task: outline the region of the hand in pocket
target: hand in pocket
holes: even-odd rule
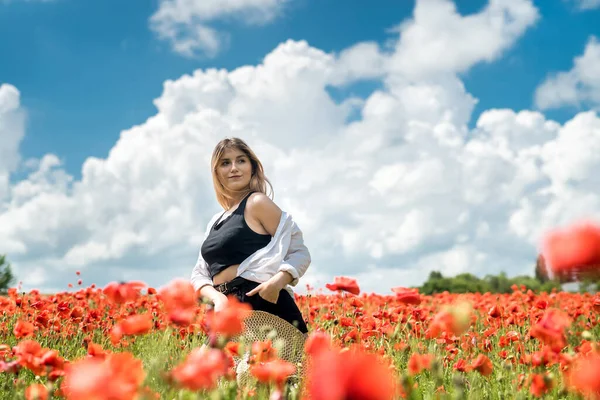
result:
[[[279,295],[281,288],[274,285],[268,281],[262,283],[247,293],[245,294],[248,296],[253,296],[257,294],[264,300],[274,305],[278,303]]]

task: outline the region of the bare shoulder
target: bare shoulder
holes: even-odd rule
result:
[[[263,214],[266,213],[268,214],[273,213],[280,213],[281,211],[279,207],[265,194],[260,192],[255,192],[250,195],[247,202],[247,208],[253,213]]]
[[[247,206],[247,210],[251,217],[253,219],[260,223],[265,229],[268,232],[272,235],[274,235],[282,214],[281,209],[265,194],[258,192],[252,194],[248,199]]]

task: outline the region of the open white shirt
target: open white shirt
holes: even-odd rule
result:
[[[293,298],[293,289],[289,286],[296,286],[299,280],[305,273],[311,262],[310,253],[304,244],[302,232],[289,213],[283,211],[275,234],[266,246],[258,250],[247,258],[238,266],[236,275],[252,281],[261,283],[266,281],[281,270],[292,274],[293,280],[286,288]],[[195,290],[199,290],[203,285],[214,285],[210,277],[207,263],[203,258],[200,249],[196,263],[191,275],[191,282]],[[212,217],[207,226],[203,241],[208,235],[213,225],[222,213],[220,212]]]

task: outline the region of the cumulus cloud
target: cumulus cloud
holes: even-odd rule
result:
[[[422,0],[416,2],[413,19],[404,22],[396,29],[401,33],[396,45],[396,50],[391,61],[393,68],[412,77],[423,77],[433,73],[464,72],[476,63],[493,61],[497,59],[521,37],[527,28],[531,27],[539,18],[539,12],[530,0],[490,0],[486,7],[478,13],[463,16],[457,12],[455,3],[449,0]]]
[[[256,66],[248,65],[232,70],[202,69],[165,83],[162,95],[154,101],[158,113],[141,124],[123,131],[106,159],[89,158],[82,167],[82,180],[75,180],[64,172],[59,159],[51,154],[31,165],[29,178],[13,184],[0,214],[0,243],[6,246],[19,276],[26,276],[26,287],[63,288],[77,270],[82,270],[85,283],[104,284],[111,280],[143,279],[152,285],[161,285],[173,277],[190,275],[208,219],[219,210],[212,189],[209,162],[213,146],[225,136],[242,136],[258,153],[275,188],[275,203],[293,215],[303,230],[314,261],[304,281],[320,288],[338,274],[358,277],[365,291],[389,292],[389,287],[422,283],[429,271],[486,273],[503,270],[511,274],[532,272],[541,233],[547,228],[586,216],[598,216],[600,198],[594,189],[600,183],[593,172],[600,168],[600,118],[593,112],[581,113],[562,126],[536,111],[486,110],[477,119],[475,129],[467,128],[476,102],[456,74],[481,61],[484,56],[470,57],[470,64],[449,63],[423,74],[408,74],[394,62],[403,46],[387,53],[372,43],[360,43],[338,54],[329,54],[300,40],[281,43]],[[331,85],[350,85],[362,79],[378,80],[382,86],[365,97],[335,101],[328,92]],[[515,18],[500,19],[497,35],[514,35]],[[528,10],[531,2],[510,1],[511,10]],[[496,2],[472,17],[489,14]],[[469,19],[457,19],[456,28],[470,24]]]
[[[179,0],[159,0],[159,9],[150,17],[150,26],[160,39],[168,41],[174,51],[184,56],[191,57],[202,53],[210,57],[216,55],[219,51],[229,40],[229,35],[211,26],[214,22],[228,20],[236,20],[248,25],[258,25],[268,23],[278,16],[286,0],[205,0],[201,1]]]
[[[20,93],[14,86],[7,84],[2,84],[0,87],[0,200],[4,199],[7,194],[10,173],[15,170],[20,160],[19,151],[19,146],[25,134],[25,114],[20,105]]]
[[[570,0],[579,10],[586,11],[595,9],[600,8],[600,0]]]
[[[567,106],[572,106],[580,108],[587,107],[593,107],[597,109],[600,107],[600,70],[597,65],[600,65],[600,44],[597,38],[592,35],[587,42],[583,55],[579,56],[574,59],[572,69],[568,71],[555,73],[550,76],[536,89],[535,98],[536,105],[542,109],[549,109]]]

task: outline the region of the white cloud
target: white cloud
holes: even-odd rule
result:
[[[10,173],[15,170],[20,160],[19,151],[19,147],[25,133],[25,114],[20,105],[20,93],[14,86],[7,84],[1,84],[0,87],[0,204],[7,194]]]
[[[272,51],[259,65],[227,70],[199,70],[165,84],[163,93],[155,102],[157,114],[141,124],[124,131],[106,159],[89,158],[82,167],[82,180],[75,181],[63,171],[59,159],[49,155],[33,166],[29,178],[12,185],[9,199],[3,203],[0,218],[0,242],[9,248],[9,257],[30,287],[64,288],[81,268],[85,282],[102,284],[115,279],[142,279],[157,286],[176,276],[190,276],[207,220],[217,210],[209,170],[209,158],[215,144],[225,136],[239,136],[247,140],[260,157],[275,188],[275,203],[293,214],[303,230],[314,260],[304,282],[322,287],[336,275],[357,276],[364,291],[388,292],[391,287],[419,284],[432,269],[448,273],[471,272],[479,274],[504,270],[511,274],[533,271],[537,242],[544,228],[587,215],[597,216],[600,204],[594,172],[600,168],[600,119],[594,112],[582,113],[563,125],[550,121],[539,112],[490,109],[480,115],[472,132],[468,127],[476,101],[455,74],[481,61],[482,57],[470,57],[470,63],[426,69],[429,73],[406,75],[393,63],[403,45],[388,55],[372,44],[361,43],[334,56],[301,42],[287,41]],[[328,94],[329,85],[349,85],[360,79],[378,79],[383,85],[364,99],[347,99],[337,104]],[[528,2],[512,2],[510,10],[526,10]],[[501,26],[494,31],[501,36],[515,31]],[[469,20],[459,19],[455,29],[460,30]],[[514,27],[514,17],[500,22]],[[45,271],[29,278],[27,271]],[[480,13],[488,14],[495,3]]]
[[[575,6],[580,10],[585,11],[600,8],[600,0],[569,0],[574,3],[575,3]]]
[[[587,42],[583,55],[579,56],[574,59],[572,70],[565,72],[559,72],[550,76],[536,89],[535,98],[536,105],[542,109],[560,108],[564,106],[587,107],[600,108],[600,67],[600,44],[597,38],[592,35]]]
[[[341,52],[335,61],[335,73],[330,79],[331,83],[337,85],[344,85],[345,83],[363,79],[376,79],[384,76],[388,68],[388,56],[382,52],[377,43],[371,42],[361,42]]]
[[[276,18],[287,0],[205,0],[201,1],[187,0],[159,0],[159,9],[150,17],[150,26],[160,39],[167,40],[174,51],[184,56],[191,57],[203,53],[208,56],[215,56],[219,51],[229,40],[228,34],[217,30],[211,24],[217,21],[232,20],[238,20],[249,25],[258,25],[267,23]]]
[[[464,16],[458,13],[454,2],[447,0],[421,0],[416,3],[414,18],[401,24],[398,28],[401,34],[392,61],[393,68],[411,77],[422,77],[438,72],[464,72],[476,63],[493,61],[497,59],[521,37],[527,28],[531,27],[539,18],[539,13],[530,0],[490,0],[488,5],[478,13]]]

